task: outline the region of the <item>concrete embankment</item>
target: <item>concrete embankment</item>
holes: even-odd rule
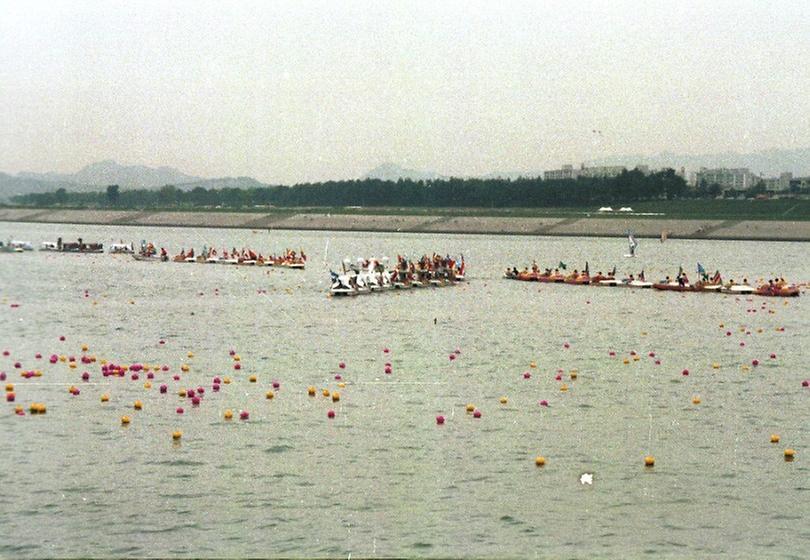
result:
[[[810,241],[810,221],[745,221],[700,219],[682,220],[644,217],[576,218],[522,217],[499,217],[343,214],[280,212],[267,213],[255,212],[169,212],[106,210],[56,210],[6,208],[0,210],[0,221],[50,223],[182,227],[355,231],[443,234],[449,233],[482,234],[614,237],[623,237],[631,230],[637,237],[659,237],[665,231],[669,238],[690,239],[723,239],[777,241]]]

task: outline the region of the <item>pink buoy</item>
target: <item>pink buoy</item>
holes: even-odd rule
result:
[[[19,369],[22,367],[21,363],[19,362],[15,362],[14,364],[14,368]]]
[[[159,344],[161,345],[165,345],[165,340],[161,340],[163,339],[159,340]]]
[[[169,371],[169,366],[165,365],[163,365],[161,369],[164,372]]]
[[[15,393],[11,392],[7,393],[6,394],[6,398],[7,402],[14,402],[15,400]]]
[[[235,370],[241,370],[241,365],[238,361],[237,363],[235,363],[233,367],[234,367]]]
[[[339,381],[342,380],[342,376],[340,374],[336,374],[334,377],[334,379]]]
[[[454,354],[459,355],[461,354],[461,350],[458,348],[457,347],[454,351]]]
[[[541,400],[540,402],[539,400],[539,405],[544,407],[548,407],[549,405],[548,401],[546,400]]]
[[[744,347],[745,346],[745,342],[741,341],[739,344],[740,347]]]
[[[654,365],[660,365],[661,363],[662,362],[658,359],[656,359],[654,363],[656,364]]]
[[[728,337],[732,336],[732,335],[731,331],[726,331],[726,336]]]
[[[249,412],[247,411],[241,411],[240,414],[240,420],[241,420],[245,421],[249,419]]]
[[[148,372],[147,375],[147,379],[154,379],[154,374],[152,372]]]
[[[480,410],[476,409],[473,413],[473,417],[476,418],[476,419],[481,418],[482,414]]]
[[[616,352],[614,351],[609,351],[609,353],[608,353],[610,357],[614,357],[616,356]]]
[[[335,417],[335,411],[330,409],[327,413],[327,417],[330,419],[336,418]]]
[[[193,389],[188,389],[186,392],[187,397],[192,398],[195,396],[195,390]]]
[[[36,353],[35,355],[35,359],[40,359],[42,358],[42,354],[40,353]]]
[[[803,381],[802,382],[802,386],[805,387],[809,387],[810,385],[810,380],[805,380]]]
[[[570,348],[570,344],[567,342],[565,343],[564,343],[563,347],[567,349]]]
[[[386,347],[386,348],[383,349],[383,353],[388,354],[390,351],[390,349]]]
[[[452,352],[449,356],[449,360],[452,361],[454,361],[456,358],[456,354],[452,354]]]
[[[234,349],[230,349],[229,351],[229,355],[232,356],[234,356],[236,353]]]
[[[689,371],[688,369],[684,369],[682,372],[683,377],[684,376],[688,376],[689,375]]]
[[[4,350],[3,352],[3,356],[10,356],[10,352],[8,350]]]
[[[221,382],[221,381],[220,377],[216,376],[218,377],[214,377],[212,381],[214,385],[215,384],[220,384]]]
[[[176,374],[173,376],[173,380],[175,381],[179,381],[180,380],[180,376]]]
[[[88,372],[84,372],[82,375],[82,380],[86,382],[87,380],[88,382],[90,378],[90,374]]]
[[[759,364],[759,360],[757,359],[753,359],[752,362],[752,366],[758,366]]]
[[[0,372],[0,381],[5,381],[7,377],[6,373],[4,372]]]
[[[80,393],[80,391],[77,387],[75,390],[71,392],[73,396],[78,396]]]
[[[135,381],[139,379],[139,375],[137,373],[133,373],[132,375],[131,373],[131,378],[134,382]]]
[[[443,425],[445,422],[445,417],[442,415],[437,415],[436,418],[436,423],[439,425]]]
[[[649,352],[648,356],[652,358],[656,357],[655,356],[655,352]]]
[[[389,366],[388,366],[384,368],[384,373],[387,374],[391,374],[392,372],[392,368]]]
[[[178,414],[182,414],[184,413],[184,409],[182,407],[178,407],[176,410],[177,415]]]
[[[530,379],[531,377],[531,376],[530,372],[527,371],[523,373],[523,378],[526,379]]]
[[[49,358],[50,363],[53,364],[54,364],[58,362],[58,356],[54,355],[51,355]]]
[[[346,368],[346,364],[342,361],[338,364],[340,369],[344,369]]]
[[[775,353],[771,353],[769,357],[771,358],[769,359],[776,359],[776,355]]]
[[[204,387],[198,387],[197,390],[196,389],[198,395],[204,395],[205,391]]]
[[[65,341],[66,339],[67,338],[63,335],[59,337],[60,342],[61,341]]]
[[[199,397],[196,396],[191,399],[192,405],[193,406],[199,406],[199,405],[201,401],[200,397]]]
[[[219,392],[220,390],[220,385],[218,384],[213,384],[212,387],[212,391],[215,392]]]
[[[167,393],[168,387],[166,384],[161,384],[159,388],[159,392],[164,394]]]
[[[279,389],[280,387],[280,382],[276,381],[273,381],[272,383],[272,387],[275,389]]]
[[[560,381],[562,380],[562,375],[560,374],[558,374],[555,376],[555,380]]]

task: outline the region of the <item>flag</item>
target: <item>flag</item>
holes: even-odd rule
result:
[[[564,262],[560,261],[558,265],[558,269],[559,268],[564,270],[567,269],[567,265]]]
[[[589,275],[589,265],[587,261],[586,260],[586,265],[584,270],[584,274],[587,275]]]
[[[698,262],[697,265],[697,273],[700,275],[705,275],[706,273],[706,271],[702,265]]]
[[[615,264],[612,271],[610,274],[611,277],[615,277],[616,271],[616,269]]]
[[[679,271],[677,277],[680,277],[684,272],[682,266],[679,266]]]

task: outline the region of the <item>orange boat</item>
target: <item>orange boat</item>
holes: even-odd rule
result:
[[[572,274],[565,278],[564,282],[567,284],[582,285],[586,285],[590,284],[590,277],[585,274],[580,274],[576,275]]]
[[[780,297],[798,297],[800,294],[800,289],[796,286],[780,286],[765,284],[757,288],[754,293],[761,296]]]

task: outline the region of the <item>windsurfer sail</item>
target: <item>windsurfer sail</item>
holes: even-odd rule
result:
[[[635,253],[637,246],[638,248],[638,243],[635,239],[632,233],[628,233],[628,239],[629,253],[624,256],[627,257],[635,257]]]

